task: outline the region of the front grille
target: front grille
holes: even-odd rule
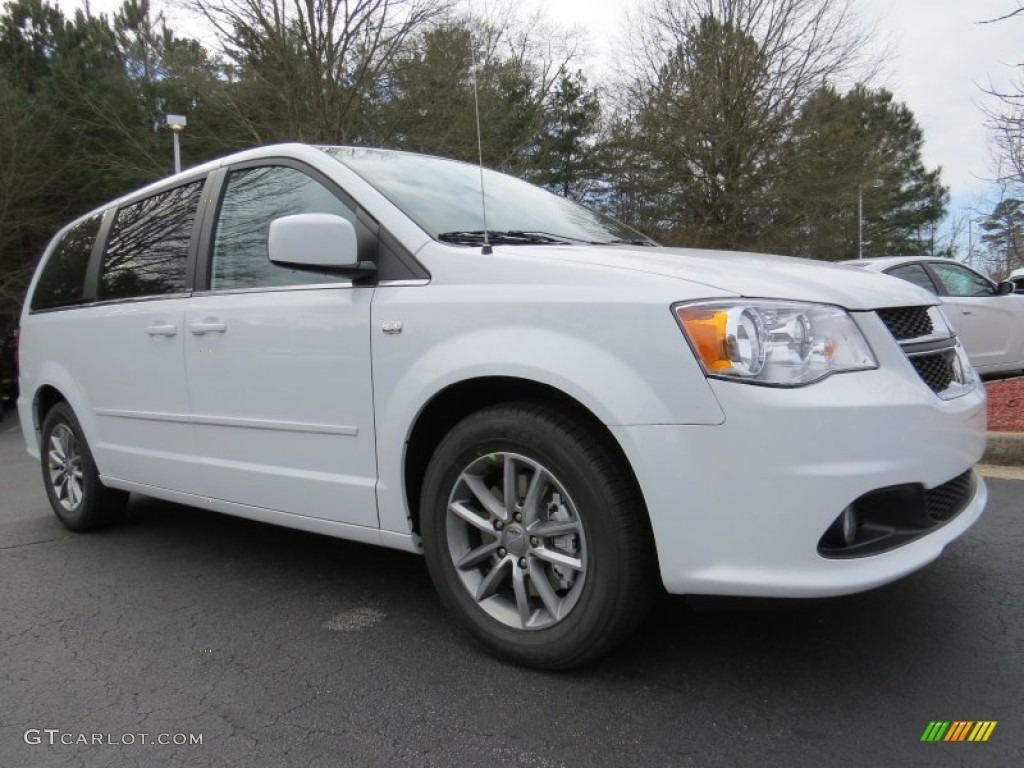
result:
[[[913,356],[909,358],[911,363],[923,381],[936,393],[942,393],[952,385],[955,379],[954,361],[955,357],[955,350],[947,349],[938,352]]]
[[[934,326],[927,307],[902,307],[898,308],[882,309],[877,311],[878,315],[897,341],[928,336],[934,332]]]
[[[955,478],[937,487],[924,492],[927,511],[930,517],[937,522],[945,522],[960,512],[969,501],[973,488],[973,472],[969,470]]]
[[[879,309],[877,315],[895,339],[922,381],[941,399],[950,400],[974,390],[976,381],[964,354],[938,307],[922,307],[916,306]]]

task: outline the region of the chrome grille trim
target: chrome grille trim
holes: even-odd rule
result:
[[[949,400],[967,394],[977,386],[977,378],[948,323],[938,307],[916,307],[888,308],[876,310],[876,314],[896,340],[921,380],[941,399]]]

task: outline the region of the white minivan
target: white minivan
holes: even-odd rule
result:
[[[784,257],[664,248],[599,214],[509,176],[448,160],[392,151],[288,144],[247,151],[167,178],[82,216],[55,235],[35,273],[21,320],[19,414],[28,452],[40,460],[46,490],[57,517],[73,531],[100,528],[120,518],[129,492],[423,555],[442,601],[480,643],[502,657],[545,669],[578,666],[606,652],[638,625],[661,585],[671,593],[750,596],[830,596],[870,589],[921,568],[978,519],[986,502],[985,483],[971,470],[985,447],[985,395],[932,294],[890,277]]]

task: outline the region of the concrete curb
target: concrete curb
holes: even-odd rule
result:
[[[986,450],[981,463],[995,465],[1024,467],[1024,433],[1008,432],[988,432]]]

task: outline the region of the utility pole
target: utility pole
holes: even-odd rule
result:
[[[863,259],[863,192],[864,184],[858,184],[857,191],[857,217],[858,239],[858,259]],[[876,179],[867,184],[872,188],[879,188],[883,186],[883,181]]]

